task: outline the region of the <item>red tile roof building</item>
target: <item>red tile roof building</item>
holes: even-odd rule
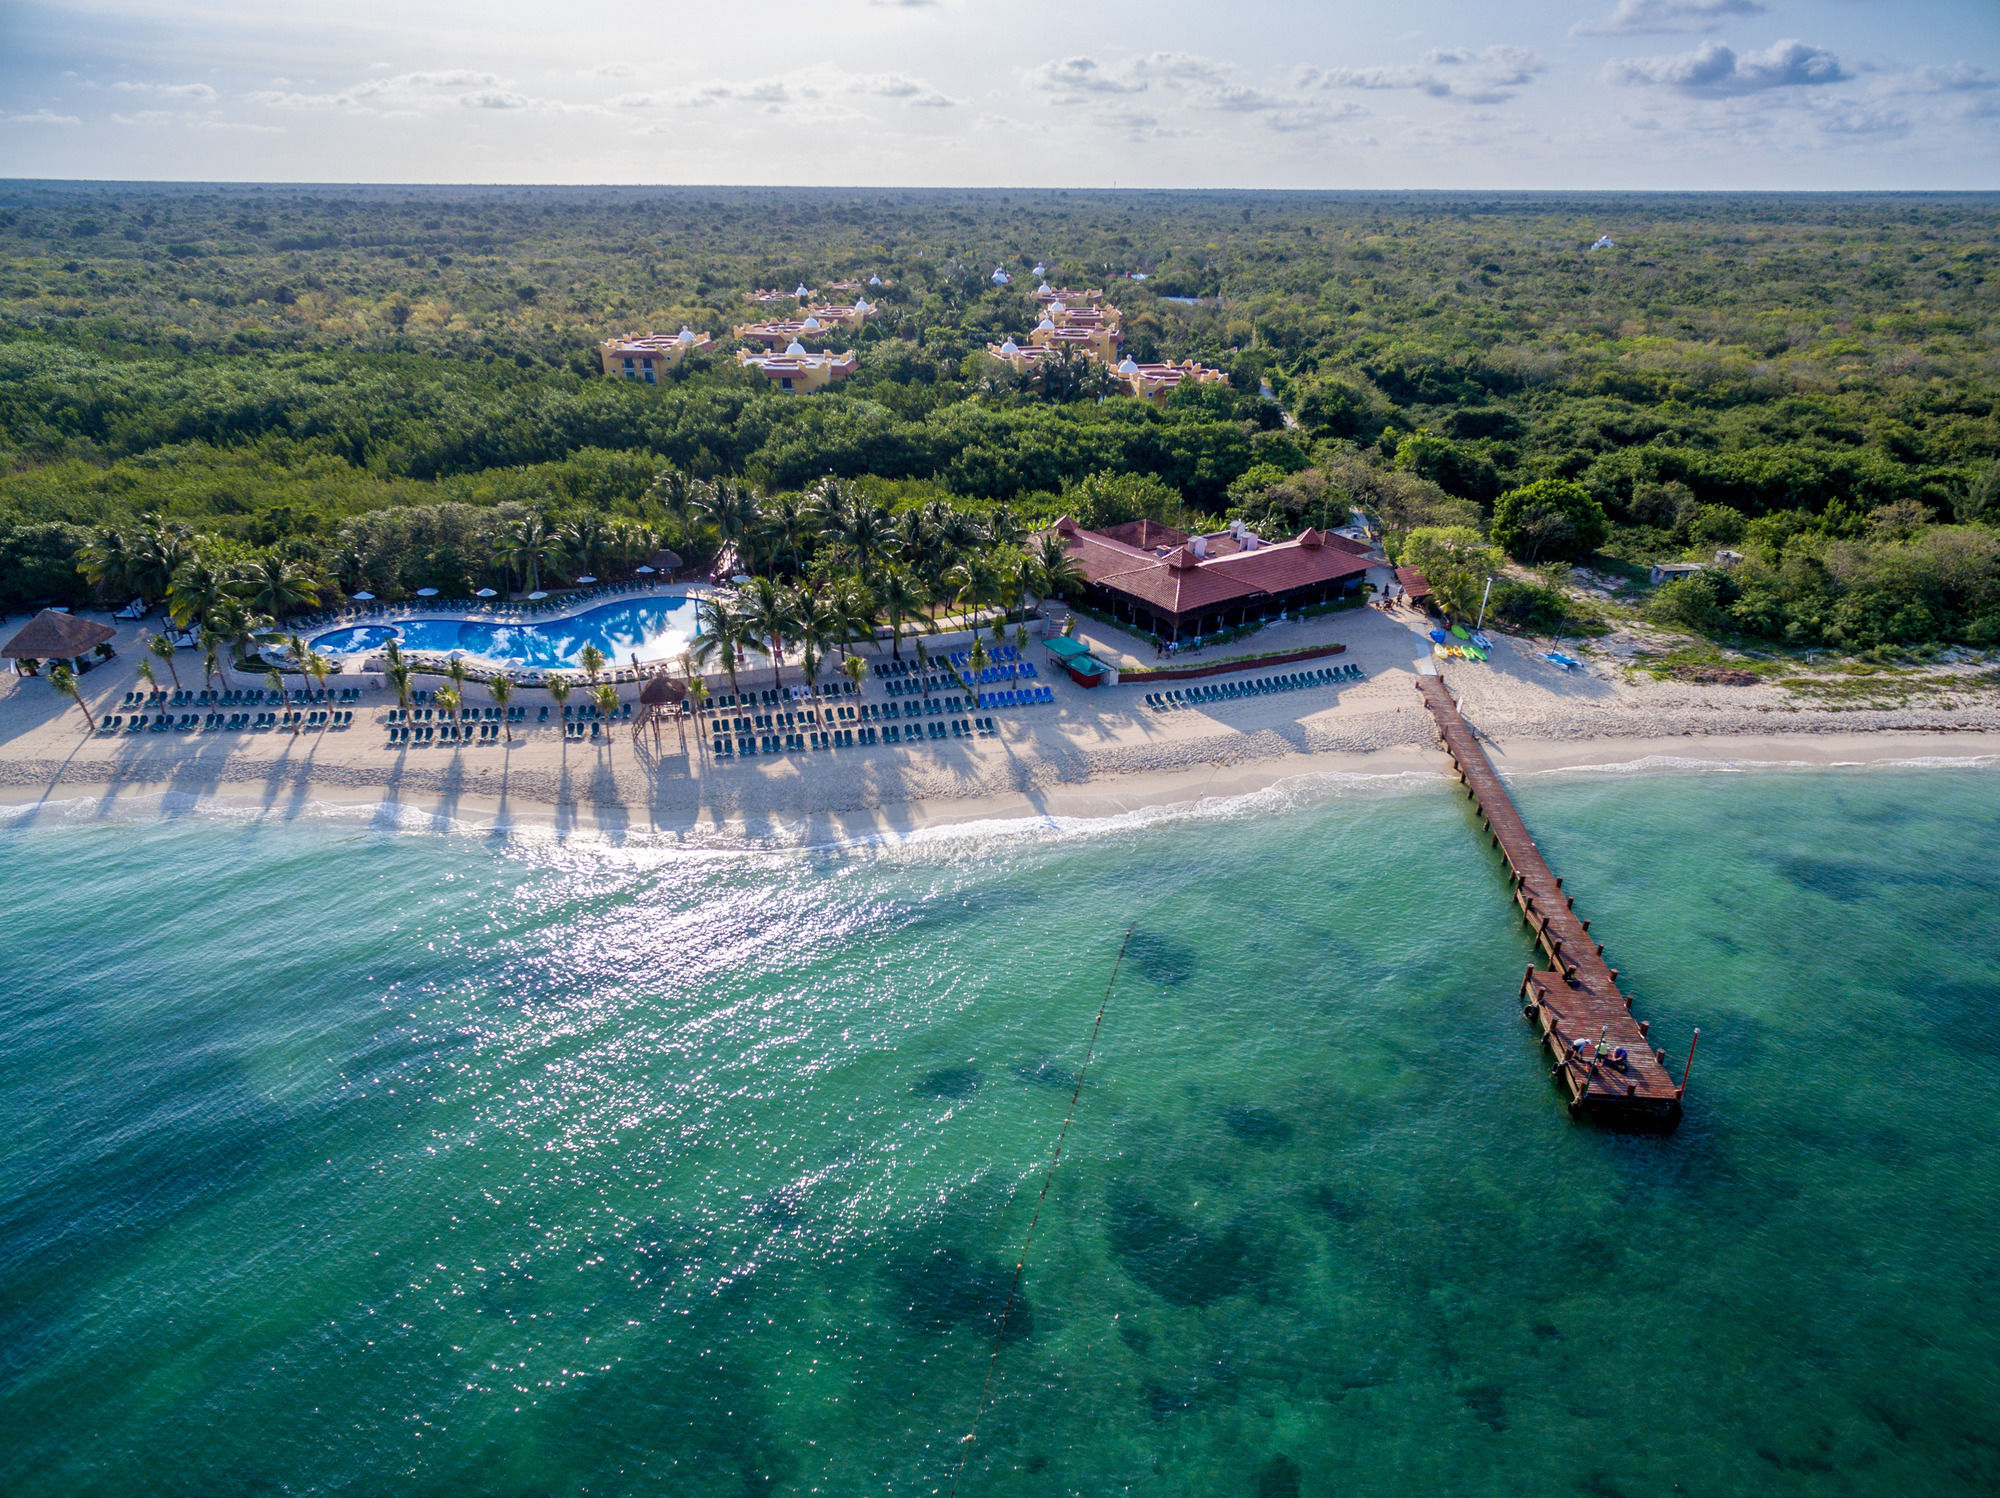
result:
[[[600,344],[600,356],[605,375],[653,383],[665,372],[678,366],[689,353],[709,353],[716,345],[708,334],[697,334],[684,326],[678,335],[636,334],[605,340]]]
[[[1356,592],[1374,556],[1363,543],[1309,528],[1290,541],[1266,543],[1238,523],[1227,532],[1195,536],[1147,519],[1098,531],[1087,530],[1065,515],[1050,530],[1061,538],[1088,582],[1088,602],[1139,628],[1168,639],[1199,634]]]
[[[1101,289],[1078,289],[1052,288],[1044,281],[1032,295],[1034,300],[1043,304],[1061,302],[1073,307],[1101,302],[1104,294]]]
[[[1128,358],[1112,367],[1112,378],[1127,393],[1162,405],[1182,383],[1209,384],[1229,384],[1228,373],[1191,361],[1141,364]]]

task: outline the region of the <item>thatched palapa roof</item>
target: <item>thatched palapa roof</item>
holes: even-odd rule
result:
[[[646,681],[640,692],[641,705],[652,706],[677,704],[685,698],[687,691],[685,684],[660,672]]]
[[[0,657],[15,659],[71,659],[83,656],[99,644],[115,639],[116,631],[112,627],[53,610],[43,610],[0,649]]]

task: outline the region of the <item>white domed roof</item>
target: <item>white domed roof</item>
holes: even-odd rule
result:
[[[788,344],[785,353],[789,356],[804,356],[806,351],[800,342],[795,339]]]
[[[1060,300],[1054,300],[1048,306],[1048,310],[1051,315],[1056,312],[1067,310],[1066,304]]]
[[[683,343],[692,343],[697,341],[696,336],[688,326],[684,326],[676,336],[676,342]]]
[[[794,295],[799,298],[803,299],[811,295],[809,290],[802,282],[795,290]]]
[[[872,286],[879,286],[883,284],[878,275],[871,275],[868,284]]]
[[[853,307],[856,312],[866,313],[873,310],[870,304],[865,301],[865,298],[858,297]]]
[[[1138,366],[1132,358],[1128,357],[1118,366],[1118,372],[1122,374],[1138,374]]]
[[[1053,290],[1045,280],[1037,288],[1038,294],[1047,294]]]
[[[1001,353],[1009,355],[1014,355],[1019,353],[1020,349],[1015,341],[1010,338],[1001,344]]]
[[[816,317],[809,315],[800,326],[804,330],[820,330],[823,326]]]
[[[1039,323],[1037,327],[1037,331],[1054,331],[1055,325],[1050,318],[1044,317]]]

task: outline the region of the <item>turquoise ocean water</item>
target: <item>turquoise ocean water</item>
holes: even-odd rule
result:
[[[35,1494],[924,1494],[949,1492],[991,1361],[991,1394],[958,1491],[977,1494],[1993,1493],[2000,1476],[2000,770],[1923,768],[1526,777],[1520,804],[1677,1064],[1702,1026],[1688,1121],[1672,1138],[1618,1137],[1569,1122],[1512,997],[1530,948],[1463,805],[1443,782],[1324,786],[1178,817],[809,852],[616,848],[310,822],[96,822],[45,809],[0,832],[0,879],[10,894],[0,1062],[0,1493]],[[997,1359],[994,1329],[1121,935],[1137,925]]]

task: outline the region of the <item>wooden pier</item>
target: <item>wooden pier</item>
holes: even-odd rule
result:
[[[1515,899],[1551,966],[1546,971],[1529,966],[1520,989],[1524,1014],[1537,1025],[1573,1113],[1630,1128],[1671,1128],[1682,1115],[1682,1093],[1648,1036],[1648,1025],[1631,1014],[1631,1000],[1616,986],[1617,970],[1606,965],[1602,950],[1543,857],[1485,751],[1460,714],[1441,676],[1419,675],[1417,684],[1460,778],[1510,869]]]

